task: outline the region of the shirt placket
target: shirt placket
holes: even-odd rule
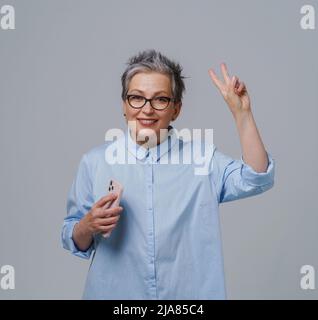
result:
[[[146,188],[147,210],[147,214],[148,228],[147,232],[148,242],[148,276],[149,292],[151,299],[157,299],[156,277],[155,262],[155,250],[154,227],[154,218],[153,195],[153,163],[151,155],[148,150],[146,157]]]

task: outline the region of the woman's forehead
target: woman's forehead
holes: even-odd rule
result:
[[[171,90],[171,81],[169,76],[168,75],[156,72],[140,72],[133,76],[129,84],[129,89],[130,91],[135,90],[140,92],[141,93],[151,92],[155,93],[163,91],[169,93]]]

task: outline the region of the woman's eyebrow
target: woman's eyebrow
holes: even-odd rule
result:
[[[159,93],[163,93],[167,95],[169,94],[163,90],[159,91],[158,91],[153,94],[156,95]],[[145,93],[141,90],[137,89],[133,89],[131,92],[137,91],[138,92],[143,94]]]

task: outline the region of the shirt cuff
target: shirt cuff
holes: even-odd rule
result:
[[[268,162],[268,166],[266,172],[257,172],[243,160],[243,156],[241,156],[241,161],[242,165],[241,170],[241,174],[245,181],[249,184],[255,186],[262,186],[271,184],[272,185],[274,184],[275,162],[270,153],[267,152]]]
[[[92,242],[91,246],[85,251],[82,251],[78,249],[72,237],[74,228],[76,223],[80,222],[76,220],[72,221],[68,221],[66,224],[65,222],[62,233],[62,240],[63,248],[64,248],[70,251],[74,255],[85,259],[89,259],[93,250],[94,250],[94,246]]]

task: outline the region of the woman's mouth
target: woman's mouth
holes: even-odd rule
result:
[[[141,125],[146,126],[151,126],[157,122],[159,120],[155,119],[137,119]]]

